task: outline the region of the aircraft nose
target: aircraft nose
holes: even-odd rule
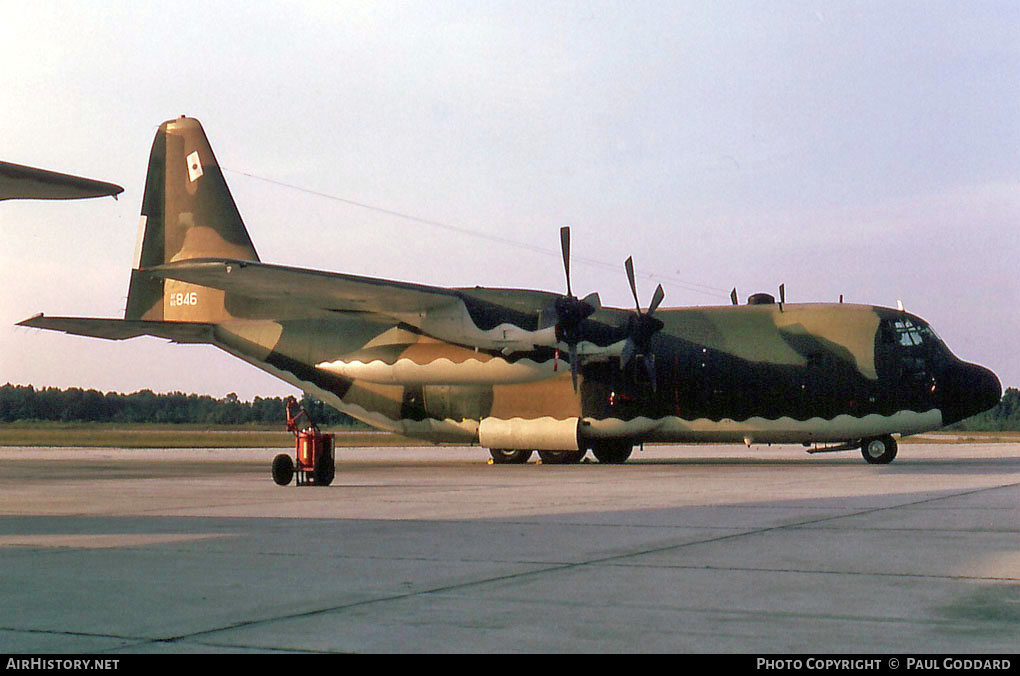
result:
[[[941,386],[941,405],[944,425],[948,425],[990,409],[999,403],[1002,393],[1000,381],[992,371],[979,365],[960,362],[947,369],[944,373]]]

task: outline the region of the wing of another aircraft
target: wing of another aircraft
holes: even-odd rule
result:
[[[15,199],[77,199],[107,196],[115,197],[124,190],[121,186],[101,181],[0,161],[0,200]]]

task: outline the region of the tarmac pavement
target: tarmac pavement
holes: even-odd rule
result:
[[[0,653],[339,652],[397,653],[534,652],[835,653],[1014,653],[1020,627],[1020,444],[904,444],[891,466],[866,465],[858,452],[808,457],[799,447],[657,446],[638,451],[626,465],[488,465],[486,450],[477,448],[340,449],[336,479],[330,487],[276,486],[270,477],[270,462],[279,449],[167,450],[1,448],[0,457]]]

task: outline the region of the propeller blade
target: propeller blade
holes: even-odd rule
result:
[[[654,292],[652,302],[650,306],[647,314],[652,315],[664,299],[664,291],[660,283]]]
[[[570,249],[570,230],[569,226],[564,226],[560,228],[561,249],[566,277],[567,287],[567,295],[572,296],[570,281],[570,271],[569,267]]]
[[[650,356],[645,356],[643,359],[645,367],[653,392],[655,392],[657,387],[656,378],[656,371],[654,363],[654,355]]]
[[[632,257],[628,257],[625,262],[625,267],[628,279],[638,312],[640,313],[640,303],[637,295],[633,262]]]
[[[635,356],[637,349],[636,344],[632,337],[628,337],[621,354],[620,365],[621,371],[631,360]]]
[[[578,360],[577,347],[576,343],[573,343],[569,346],[570,350],[570,355],[571,375],[574,393],[577,393],[578,389]]]

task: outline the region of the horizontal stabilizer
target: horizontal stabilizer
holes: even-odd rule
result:
[[[146,335],[163,338],[179,343],[209,343],[212,339],[212,325],[199,323],[177,322],[164,322],[94,318],[64,317],[49,317],[39,314],[16,324],[21,326],[65,332],[70,334],[114,340],[123,340]]]

